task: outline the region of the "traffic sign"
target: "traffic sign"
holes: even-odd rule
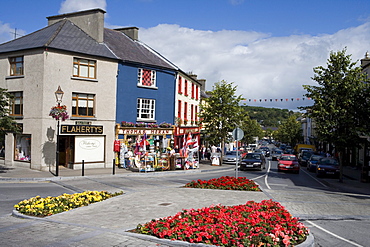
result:
[[[232,133],[234,140],[239,141],[244,137],[244,131],[241,129],[237,127],[237,128],[234,129]]]

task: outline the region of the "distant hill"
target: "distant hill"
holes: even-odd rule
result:
[[[283,121],[287,119],[293,114],[297,114],[296,112],[288,110],[289,109],[268,108],[263,107],[247,106],[243,106],[248,113],[251,119],[258,120],[256,121],[265,127],[278,127]]]

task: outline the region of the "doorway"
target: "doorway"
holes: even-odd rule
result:
[[[73,169],[74,159],[74,144],[75,140],[74,136],[60,136],[59,145],[59,164],[64,166],[67,168]]]

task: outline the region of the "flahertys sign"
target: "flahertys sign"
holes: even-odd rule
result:
[[[103,134],[103,126],[89,125],[61,125],[61,134]]]

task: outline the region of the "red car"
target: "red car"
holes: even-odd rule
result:
[[[291,171],[295,173],[299,173],[300,169],[300,166],[298,160],[296,156],[292,154],[282,154],[278,161],[278,166],[277,164],[278,170],[278,172],[283,171]]]

